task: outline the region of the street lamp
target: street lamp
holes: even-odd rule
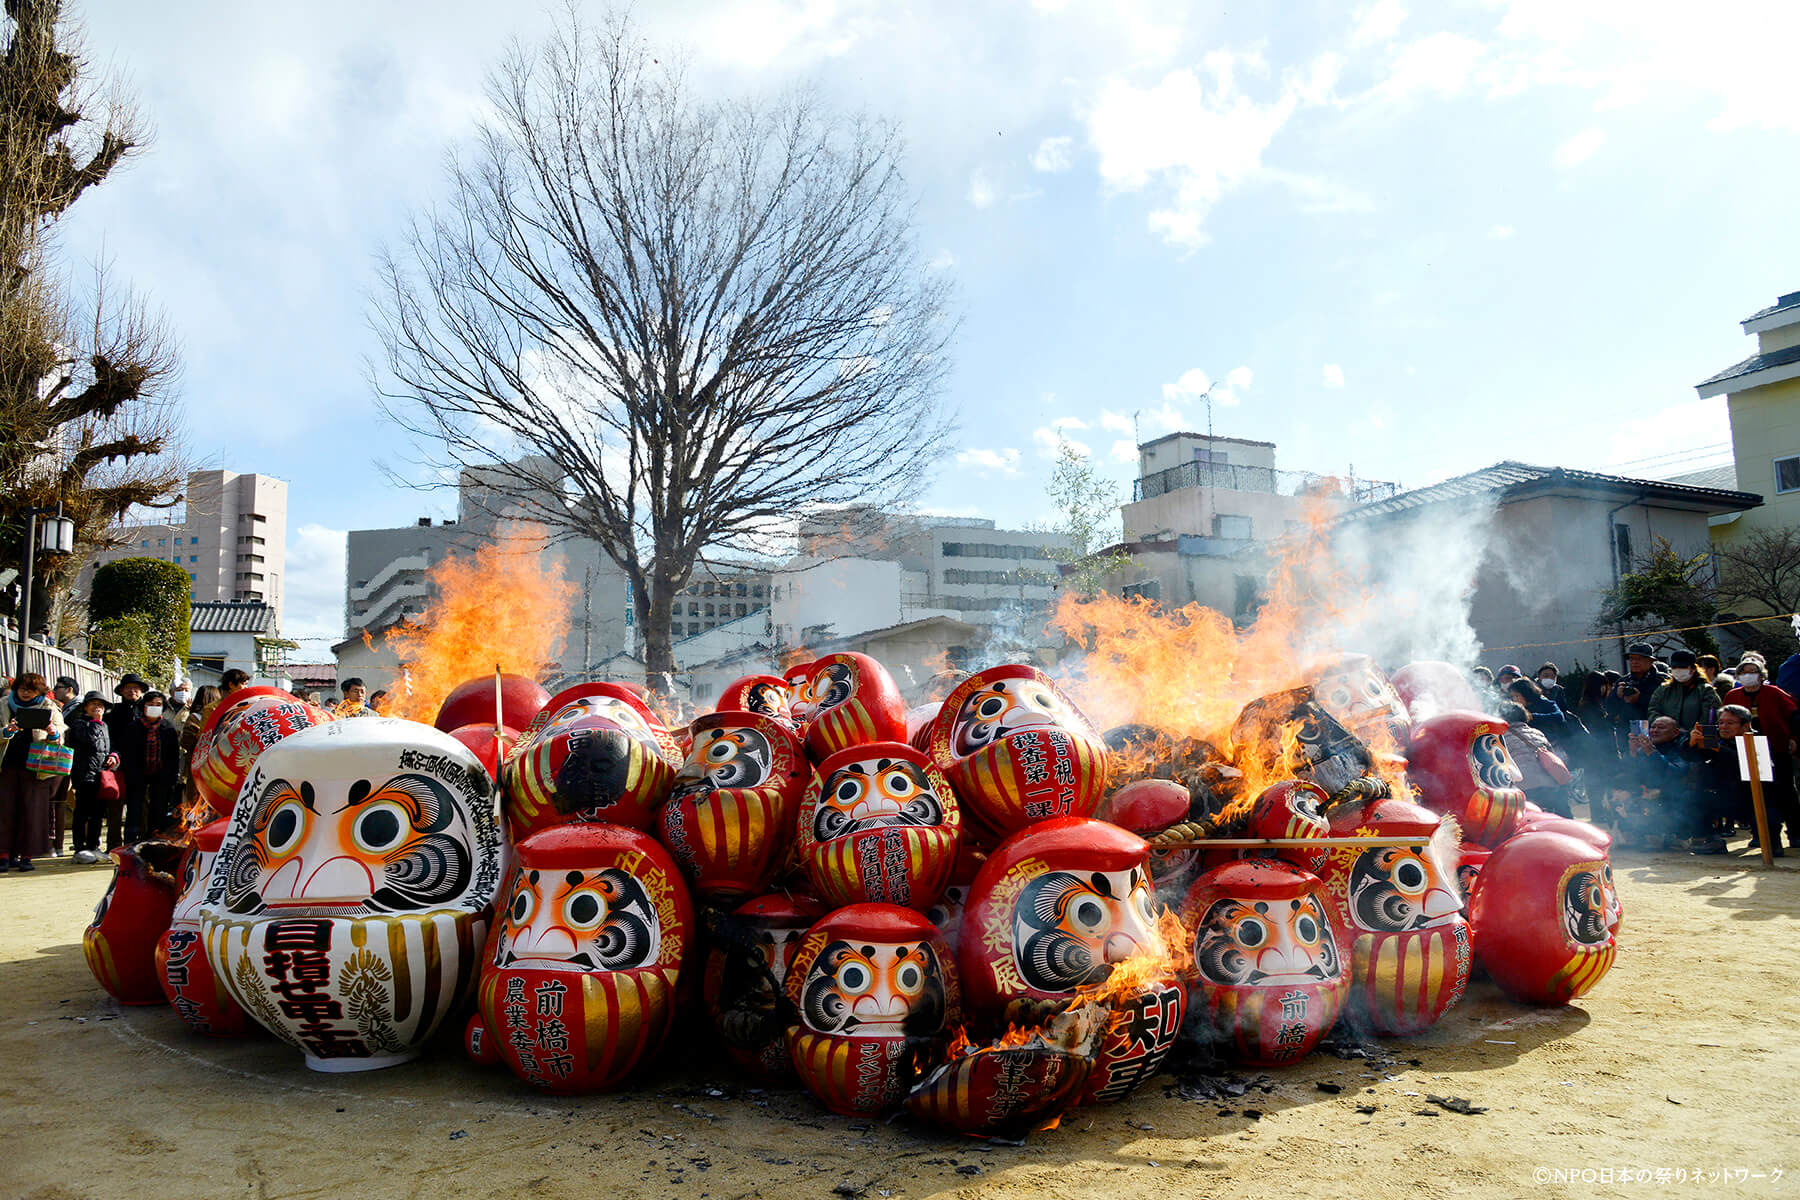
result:
[[[15,677],[26,673],[26,661],[32,613],[32,596],[36,554],[40,551],[47,554],[66,554],[73,551],[75,537],[73,520],[63,516],[61,503],[54,507],[34,507],[27,510],[24,567],[22,581]],[[47,520],[40,522],[39,516],[46,516]]]

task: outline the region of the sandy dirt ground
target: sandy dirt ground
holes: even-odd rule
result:
[[[191,1037],[169,1008],[120,1008],[97,987],[84,962],[79,939],[109,872],[48,859],[36,874],[0,876],[0,1112],[5,1130],[0,1197],[249,1197],[680,1196],[693,1200],[756,1197],[1506,1196],[1800,1195],[1800,1024],[1796,1020],[1800,927],[1800,858],[1767,871],[1747,859],[1619,852],[1615,871],[1625,911],[1623,946],[1611,975],[1576,1006],[1545,1012],[1516,1007],[1482,982],[1425,1037],[1376,1044],[1369,1059],[1318,1053],[1279,1073],[1171,1071],[1117,1106],[1081,1111],[1017,1148],[945,1136],[908,1123],[837,1119],[796,1089],[759,1089],[714,1061],[699,1035],[682,1038],[629,1093],[548,1099],[506,1074],[467,1063],[448,1028],[420,1062],[363,1076],[310,1074],[293,1051],[265,1036],[230,1043]],[[1432,1103],[1428,1097],[1459,1098],[1487,1111],[1465,1115]],[[1620,1184],[1620,1169],[1651,1174]]]

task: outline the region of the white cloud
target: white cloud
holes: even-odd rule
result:
[[[1042,139],[1033,154],[1031,159],[1032,165],[1037,171],[1049,173],[1059,172],[1068,170],[1072,164],[1072,152],[1073,138],[1068,136],[1055,136]]]
[[[1118,440],[1113,442],[1109,449],[1109,458],[1115,462],[1130,464],[1138,463],[1138,451],[1135,444],[1128,440]]]
[[[1229,371],[1222,381],[1213,381],[1204,370],[1197,368],[1188,369],[1175,381],[1162,385],[1162,394],[1165,401],[1164,412],[1172,411],[1172,404],[1190,404],[1207,394],[1210,388],[1212,404],[1225,407],[1237,406],[1241,400],[1240,393],[1249,389],[1253,378],[1252,368],[1241,365]],[[1176,421],[1168,421],[1170,429],[1176,427]]]
[[[1397,0],[1377,0],[1361,13],[1351,39],[1351,44],[1357,48],[1391,39],[1407,15],[1406,10]]]
[[[996,190],[986,171],[978,169],[971,174],[968,195],[970,203],[979,210],[991,207],[998,198]]]
[[[1552,157],[1555,165],[1562,168],[1571,168],[1587,160],[1598,150],[1605,139],[1605,131],[1598,128],[1590,128],[1573,136],[1559,146]]]
[[[330,659],[330,646],[343,638],[347,532],[313,524],[301,525],[286,547],[286,576],[284,580],[283,635],[302,644],[294,661],[325,661]]]
[[[1088,140],[1099,155],[1098,171],[1104,183],[1113,190],[1135,192],[1155,184],[1171,193],[1168,202],[1151,210],[1147,224],[1167,242],[1191,250],[1205,245],[1211,239],[1204,226],[1212,208],[1227,192],[1265,174],[1261,157],[1278,131],[1301,105],[1324,103],[1336,79],[1336,56],[1320,56],[1303,72],[1285,72],[1270,100],[1254,100],[1238,83],[1239,72],[1266,77],[1269,68],[1259,55],[1217,51],[1207,55],[1200,71],[1186,68],[1170,71],[1155,85],[1142,88],[1114,76],[1103,85],[1087,117]]]
[[[1145,424],[1169,431],[1178,430],[1188,423],[1186,411],[1166,402],[1161,407],[1141,410],[1138,415]]]
[[[1166,401],[1175,401],[1186,403],[1206,393],[1212,384],[1209,376],[1201,368],[1193,368],[1185,371],[1176,381],[1162,385],[1162,393]]]
[[[954,253],[947,249],[942,249],[927,262],[927,269],[934,271],[946,270],[956,265],[958,260]]]
[[[1074,417],[1058,417],[1045,426],[1040,426],[1032,431],[1032,440],[1038,447],[1042,457],[1052,459],[1056,457],[1065,443],[1083,457],[1092,457],[1092,448],[1085,442],[1069,436],[1070,431],[1083,431],[1089,427],[1086,422]]]
[[[1513,226],[1505,224],[1499,224],[1490,228],[1486,235],[1489,240],[1503,240],[1511,238],[1515,231]]]
[[[1241,365],[1232,369],[1226,376],[1227,386],[1235,390],[1249,390],[1253,379],[1252,369],[1245,365]]]
[[[1099,423],[1101,430],[1123,434],[1132,434],[1134,430],[1131,417],[1127,414],[1108,409],[1103,409],[1100,416]]]
[[[955,458],[958,465],[985,473],[997,473],[1010,477],[1018,475],[1021,453],[1017,448],[1005,448],[998,450],[972,448],[958,453]]]
[[[1345,385],[1345,374],[1340,364],[1328,363],[1323,365],[1321,375],[1321,382],[1324,387],[1330,389],[1342,389]]]
[[[1404,98],[1426,93],[1444,97],[1456,95],[1464,89],[1486,49],[1483,44],[1461,34],[1442,32],[1424,36],[1409,43],[1397,56],[1380,90],[1392,98]]]

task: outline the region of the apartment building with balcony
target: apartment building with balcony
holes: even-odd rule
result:
[[[221,470],[190,471],[179,509],[172,511],[168,520],[122,523],[108,529],[108,547],[95,551],[77,578],[76,591],[84,595],[90,590],[93,570],[104,563],[132,557],[151,557],[175,563],[190,576],[193,604],[258,604],[270,609],[275,631],[280,629],[283,611],[287,501],[287,482],[270,476]]]

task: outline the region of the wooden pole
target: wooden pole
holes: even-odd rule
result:
[[[1748,771],[1755,821],[1763,863],[1768,867],[1773,867],[1773,851],[1760,774],[1760,769],[1754,734],[1741,735],[1744,739]]]

